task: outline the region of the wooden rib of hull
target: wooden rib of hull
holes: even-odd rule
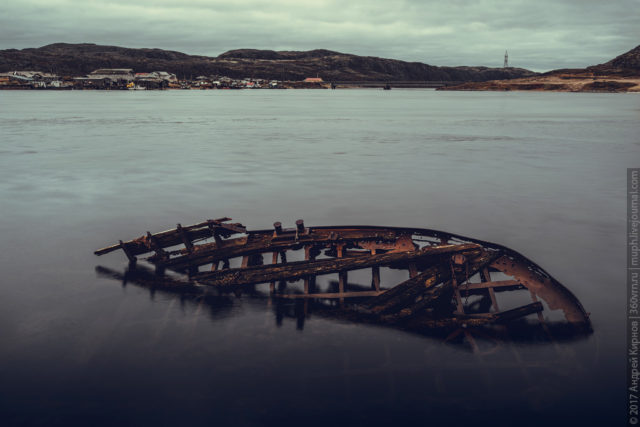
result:
[[[220,219],[210,220],[189,226],[179,227],[161,232],[123,242],[124,248],[119,244],[113,245],[99,249],[94,252],[95,255],[103,255],[122,248],[127,250],[131,255],[138,255],[154,251],[152,243],[148,237],[151,237],[156,245],[161,248],[182,244],[185,237],[191,241],[213,236],[213,229],[218,228],[222,234],[231,235],[237,233],[242,233],[247,230],[239,224],[225,224],[224,221],[228,221],[232,219],[225,217]]]
[[[252,233],[245,237],[223,241],[222,247],[216,243],[203,244],[191,253],[181,250],[181,255],[165,260],[156,256],[149,257],[149,261],[169,268],[182,269],[192,266],[199,266],[230,258],[270,252],[280,252],[284,250],[296,249],[306,245],[334,245],[343,242],[358,244],[365,242],[395,242],[398,237],[398,233],[375,232],[371,234],[357,233],[340,233],[339,237],[332,238],[327,233],[316,233],[298,236],[297,240],[294,235],[287,238],[273,238],[271,231],[267,233]],[[392,249],[394,245],[386,245],[387,248]]]
[[[382,266],[400,262],[404,262],[415,259],[454,253],[478,251],[481,246],[474,244],[463,244],[459,245],[445,245],[429,247],[414,251],[373,255],[365,257],[334,259],[324,259],[312,261],[302,261],[279,264],[222,270],[199,274],[194,276],[194,280],[212,286],[226,286],[251,284],[282,280],[300,279],[307,276],[328,274],[360,269],[376,266]]]

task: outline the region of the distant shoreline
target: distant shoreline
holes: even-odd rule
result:
[[[436,90],[463,91],[512,91],[581,92],[614,93],[640,92],[640,76],[594,75],[581,73],[557,73],[559,74],[546,75],[509,80],[496,80],[484,82],[469,82],[458,85],[443,87]]]
[[[43,84],[26,83],[14,84],[3,84],[0,80],[0,90],[93,90],[106,91],[171,90],[235,90],[258,89],[280,90],[285,89],[392,89],[438,89],[458,84],[462,82],[412,81],[387,82],[381,81],[341,82],[318,82],[290,81],[278,82],[274,85],[266,84],[223,86],[214,85],[209,82],[182,82],[166,85],[142,86],[135,85],[130,87],[125,84],[113,85],[81,85],[74,82],[58,82],[54,86],[48,82]]]

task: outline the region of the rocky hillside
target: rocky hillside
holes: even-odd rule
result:
[[[640,92],[640,46],[639,46],[603,64],[588,67],[584,69],[560,69],[530,77],[482,82],[467,82],[462,84],[449,86],[441,89],[446,90],[513,91],[511,90],[582,92]]]
[[[439,67],[417,62],[410,62],[374,57],[367,57],[325,50],[297,51],[281,51],[246,49],[228,51],[216,57],[195,56],[173,51],[157,49],[137,49],[89,44],[73,44],[57,43],[38,48],[0,50],[0,72],[15,70],[37,70],[71,76],[81,76],[99,68],[132,68],[137,72],[147,72],[159,70],[175,73],[180,78],[194,78],[200,75],[223,75],[235,78],[247,77],[286,80],[300,80],[318,75],[326,81],[481,81],[532,76],[536,74],[528,70],[517,68],[456,67]]]
[[[595,66],[587,67],[587,70],[599,74],[614,74],[634,76],[640,75],[640,45],[633,49],[603,64],[600,64]]]

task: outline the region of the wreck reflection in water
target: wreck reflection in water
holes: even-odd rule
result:
[[[350,322],[397,329],[401,331],[435,339],[483,355],[492,353],[499,349],[503,343],[510,342],[544,345],[575,341],[586,338],[593,333],[590,324],[576,323],[565,320],[552,320],[535,317],[531,320],[521,318],[498,324],[489,324],[478,327],[452,325],[440,328],[434,328],[413,322],[386,322],[361,310],[362,298],[352,299],[345,303],[338,300],[298,299],[280,298],[277,294],[261,291],[255,285],[230,288],[213,288],[205,286],[197,286],[148,267],[139,265],[131,265],[122,272],[100,266],[95,267],[98,275],[120,281],[123,287],[130,285],[147,289],[151,298],[155,298],[156,293],[179,299],[181,305],[189,304],[208,308],[209,317],[213,321],[233,315],[234,308],[242,298],[249,298],[255,301],[261,301],[273,314],[275,324],[279,327],[286,326],[289,321],[300,331],[304,330],[306,320],[313,316],[343,322]],[[468,312],[486,312],[491,307],[492,302],[488,295],[482,295],[466,306]],[[346,289],[354,291],[367,290],[366,286],[349,283]],[[276,287],[278,292],[285,292],[290,284],[281,280]],[[336,290],[339,285],[338,281],[328,281],[329,290]],[[573,307],[556,307],[565,312]]]

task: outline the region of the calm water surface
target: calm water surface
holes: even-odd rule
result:
[[[379,425],[451,425],[471,423],[518,424],[616,425],[625,421],[624,336],[626,167],[640,167],[640,97],[631,94],[455,93],[416,90],[79,92],[0,92],[0,217],[2,289],[0,300],[0,412],[7,425]],[[478,356],[464,346],[396,330],[349,323],[312,315],[301,324],[259,296],[190,298],[154,292],[95,274],[99,264],[122,272],[127,264],[121,252],[98,258],[91,251],[120,239],[227,215],[252,228],[269,228],[276,219],[289,227],[300,217],[309,225],[358,224],[430,227],[500,243],[526,254],[572,290],[591,314],[595,332],[587,338],[549,343],[521,340]]]

